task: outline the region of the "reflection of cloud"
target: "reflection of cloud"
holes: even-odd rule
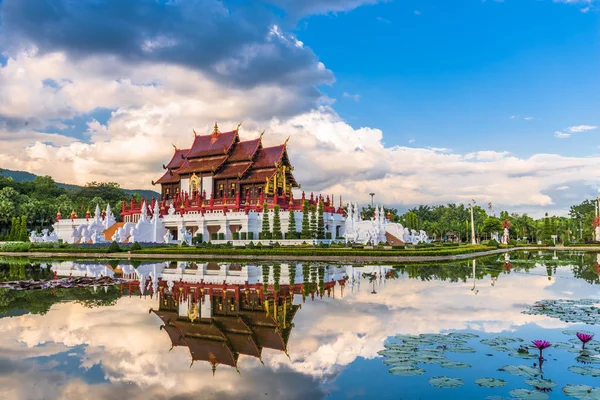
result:
[[[14,398],[20,398],[31,375],[39,382],[41,397],[60,398],[108,398],[124,395],[131,398],[172,397],[197,397],[200,392],[207,398],[256,398],[268,393],[270,398],[320,398],[323,394],[314,380],[330,381],[359,357],[374,359],[388,337],[400,333],[430,333],[469,329],[491,333],[514,330],[530,323],[545,328],[561,328],[569,325],[553,318],[521,314],[525,307],[540,299],[598,297],[593,287],[573,278],[567,267],[559,269],[556,277],[548,281],[544,265],[523,273],[502,274],[492,288],[489,278],[475,281],[479,294],[472,293],[473,282],[449,282],[409,279],[405,276],[376,285],[377,294],[371,294],[371,283],[362,279],[360,291],[347,285],[343,299],[337,289],[336,298],[325,298],[306,303],[296,316],[288,347],[291,360],[282,353],[266,349],[263,353],[264,367],[256,358],[241,356],[239,364],[241,378],[232,368],[218,367],[214,379],[208,364],[196,363],[190,370],[188,349],[176,347],[169,353],[170,340],[165,332],[158,329],[160,322],[148,309],[156,306],[156,299],[142,298],[121,298],[114,307],[88,309],[73,303],[56,304],[46,315],[25,315],[1,320],[0,331],[3,338],[0,349],[7,363],[14,363],[23,358],[30,358],[14,368],[0,362],[0,382]],[[31,357],[42,356],[48,357],[73,351],[79,359],[79,369],[72,372],[55,372]],[[84,372],[100,367],[105,378],[110,384],[88,384]],[[82,354],[68,349],[84,345]]]

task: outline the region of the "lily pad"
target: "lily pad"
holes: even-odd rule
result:
[[[600,377],[600,368],[597,368],[589,366],[572,366],[567,369],[572,372],[580,375],[596,377]]]
[[[449,337],[457,338],[465,341],[470,339],[474,339],[479,337],[478,335],[471,333],[453,332],[446,335]]]
[[[470,347],[462,346],[451,346],[446,348],[446,351],[454,353],[474,353],[477,351],[476,350]]]
[[[506,385],[506,381],[500,379],[490,378],[480,378],[474,381],[479,386],[491,388],[502,387]]]
[[[567,396],[582,400],[596,400],[600,399],[600,388],[593,388],[589,386],[585,385],[575,385],[567,384],[563,389],[563,391]]]
[[[499,368],[500,371],[508,372],[509,373],[518,376],[531,377],[535,377],[540,375],[541,373],[539,369],[534,368],[527,366],[518,366],[509,365]]]
[[[515,349],[511,347],[504,345],[494,345],[496,346],[491,346],[489,347],[497,351],[505,352],[514,351]]]
[[[594,355],[582,354],[583,355],[579,355],[576,359],[576,361],[585,364],[600,364],[600,357],[598,357]]]
[[[511,396],[517,399],[524,400],[544,400],[550,397],[546,394],[537,390],[523,389],[514,389],[509,392]]]
[[[406,365],[414,365],[415,363],[411,360],[407,358],[390,358],[383,361],[384,364],[389,366]]]
[[[515,358],[528,359],[535,359],[539,358],[539,355],[537,354],[529,353],[525,353],[513,352],[515,353],[511,353],[508,355]]]
[[[455,369],[462,369],[471,368],[471,365],[461,362],[447,361],[449,362],[443,362],[439,365],[444,368]]]
[[[557,386],[557,385],[554,381],[546,379],[535,379],[532,378],[524,380],[526,384],[534,387],[537,389],[551,389]]]
[[[583,299],[579,300],[544,300],[537,302],[527,310],[523,312],[524,314],[535,315],[545,315],[550,317],[557,318],[565,322],[574,322],[595,325],[600,324],[600,313],[597,306],[600,301],[593,299]],[[569,334],[576,334],[576,330],[567,330],[562,333]]]
[[[573,348],[574,347],[572,344],[563,342],[553,342],[552,345],[553,348],[558,349],[564,349],[568,350]]]
[[[594,335],[594,333],[589,331],[583,330],[574,330],[570,329],[562,332],[563,334],[571,336],[572,335],[576,335],[577,333],[581,333],[585,334]]]
[[[441,377],[436,377],[429,379],[429,384],[435,387],[440,388],[454,388],[462,386],[464,383],[461,379],[453,378],[443,376]]]
[[[426,371],[420,368],[416,367],[412,365],[400,365],[392,368],[390,368],[388,372],[394,375],[403,376],[416,376],[424,374]]]

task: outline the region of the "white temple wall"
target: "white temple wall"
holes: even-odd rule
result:
[[[213,180],[212,176],[208,176],[206,177],[202,177],[202,181],[201,184],[202,190],[206,192],[206,198],[210,199],[212,195],[213,185]]]
[[[180,192],[186,192],[190,193],[189,180],[189,178],[182,178],[180,182]]]

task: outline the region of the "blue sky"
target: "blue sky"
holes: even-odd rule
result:
[[[60,182],[82,184],[91,181],[115,181],[127,188],[147,188],[162,175],[161,166],[171,157],[172,143],[182,148],[190,145],[192,130],[210,133],[216,119],[224,130],[243,122],[242,139],[254,138],[265,130],[265,145],[281,144],[291,136],[289,149],[296,177],[306,191],[330,194],[363,204],[370,202],[369,191],[377,193],[377,201],[403,210],[419,204],[476,201],[517,212],[566,214],[570,206],[595,195],[600,187],[600,128],[600,0],[408,1],[360,0],[212,0],[140,1],[0,0],[0,167],[50,175]]]
[[[322,89],[326,94],[338,100],[335,109],[352,125],[377,127],[386,131],[385,142],[390,145],[406,145],[412,138],[416,145],[449,148],[459,151],[475,151],[483,147],[508,151],[524,156],[541,152],[557,152],[568,155],[596,154],[599,141],[593,133],[574,136],[567,143],[554,137],[554,132],[575,125],[600,125],[600,19],[597,11],[581,12],[581,7],[544,1],[525,0],[504,2],[456,1],[398,1],[362,7],[345,14],[312,16],[302,21],[296,31],[300,40],[312,47],[322,62],[335,72],[336,84]],[[344,97],[344,93],[360,96],[360,100]]]

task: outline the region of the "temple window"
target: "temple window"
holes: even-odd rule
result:
[[[219,184],[219,197],[222,198],[223,198],[224,194],[224,186],[223,184]]]
[[[235,183],[232,183],[231,186],[231,197],[235,197],[236,194]]]

